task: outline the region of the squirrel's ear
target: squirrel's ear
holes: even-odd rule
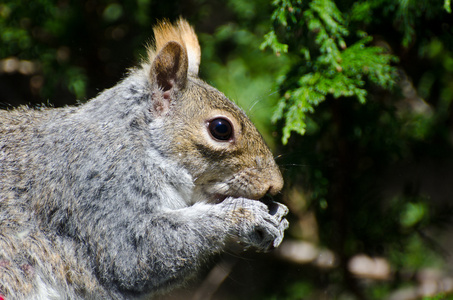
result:
[[[154,59],[151,66],[150,73],[150,77],[151,83],[155,92],[154,106],[156,113],[160,114],[164,113],[168,110],[171,100],[177,96],[177,93],[185,87],[187,81],[188,65],[188,60],[185,48],[178,43],[173,41],[170,41],[162,48]]]

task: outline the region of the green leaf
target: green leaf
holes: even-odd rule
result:
[[[422,221],[428,213],[428,208],[426,204],[424,203],[409,203],[411,202],[407,203],[405,209],[402,213],[401,218],[401,224],[405,227],[411,227]]]
[[[263,43],[260,45],[260,49],[263,50],[267,48],[268,47],[270,47],[276,55],[280,55],[282,53],[287,53],[288,51],[288,45],[286,44],[279,43],[277,37],[274,31],[271,31],[265,35]]]
[[[451,1],[449,0],[444,0],[444,7],[445,11],[448,11],[446,12],[451,13]]]

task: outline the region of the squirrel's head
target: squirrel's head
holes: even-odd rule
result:
[[[197,37],[192,28],[187,22],[181,19],[174,25],[164,22],[154,28],[155,38],[155,49],[149,49],[150,71],[149,75],[152,92],[152,102],[151,111],[163,134],[161,143],[171,158],[181,163],[193,177],[195,186],[192,202],[206,200],[214,202],[221,201],[228,196],[261,199],[266,193],[275,194],[282,189],[283,179],[270,151],[255,127],[242,110],[217,90],[198,78],[198,72],[200,61],[200,48]]]

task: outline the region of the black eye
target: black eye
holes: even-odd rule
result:
[[[227,119],[221,118],[216,118],[209,122],[209,130],[212,136],[213,137],[218,140],[222,141],[226,141],[228,140],[232,137],[233,133],[233,128],[231,124]]]

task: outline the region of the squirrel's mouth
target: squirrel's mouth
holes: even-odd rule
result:
[[[214,194],[212,198],[211,202],[217,204],[223,202],[226,198],[230,197],[234,197],[236,196],[218,194]],[[264,203],[267,204],[271,202],[273,202],[273,197],[268,194],[267,194],[262,197],[258,199],[254,199],[256,200]],[[239,195],[238,197],[240,197]]]

